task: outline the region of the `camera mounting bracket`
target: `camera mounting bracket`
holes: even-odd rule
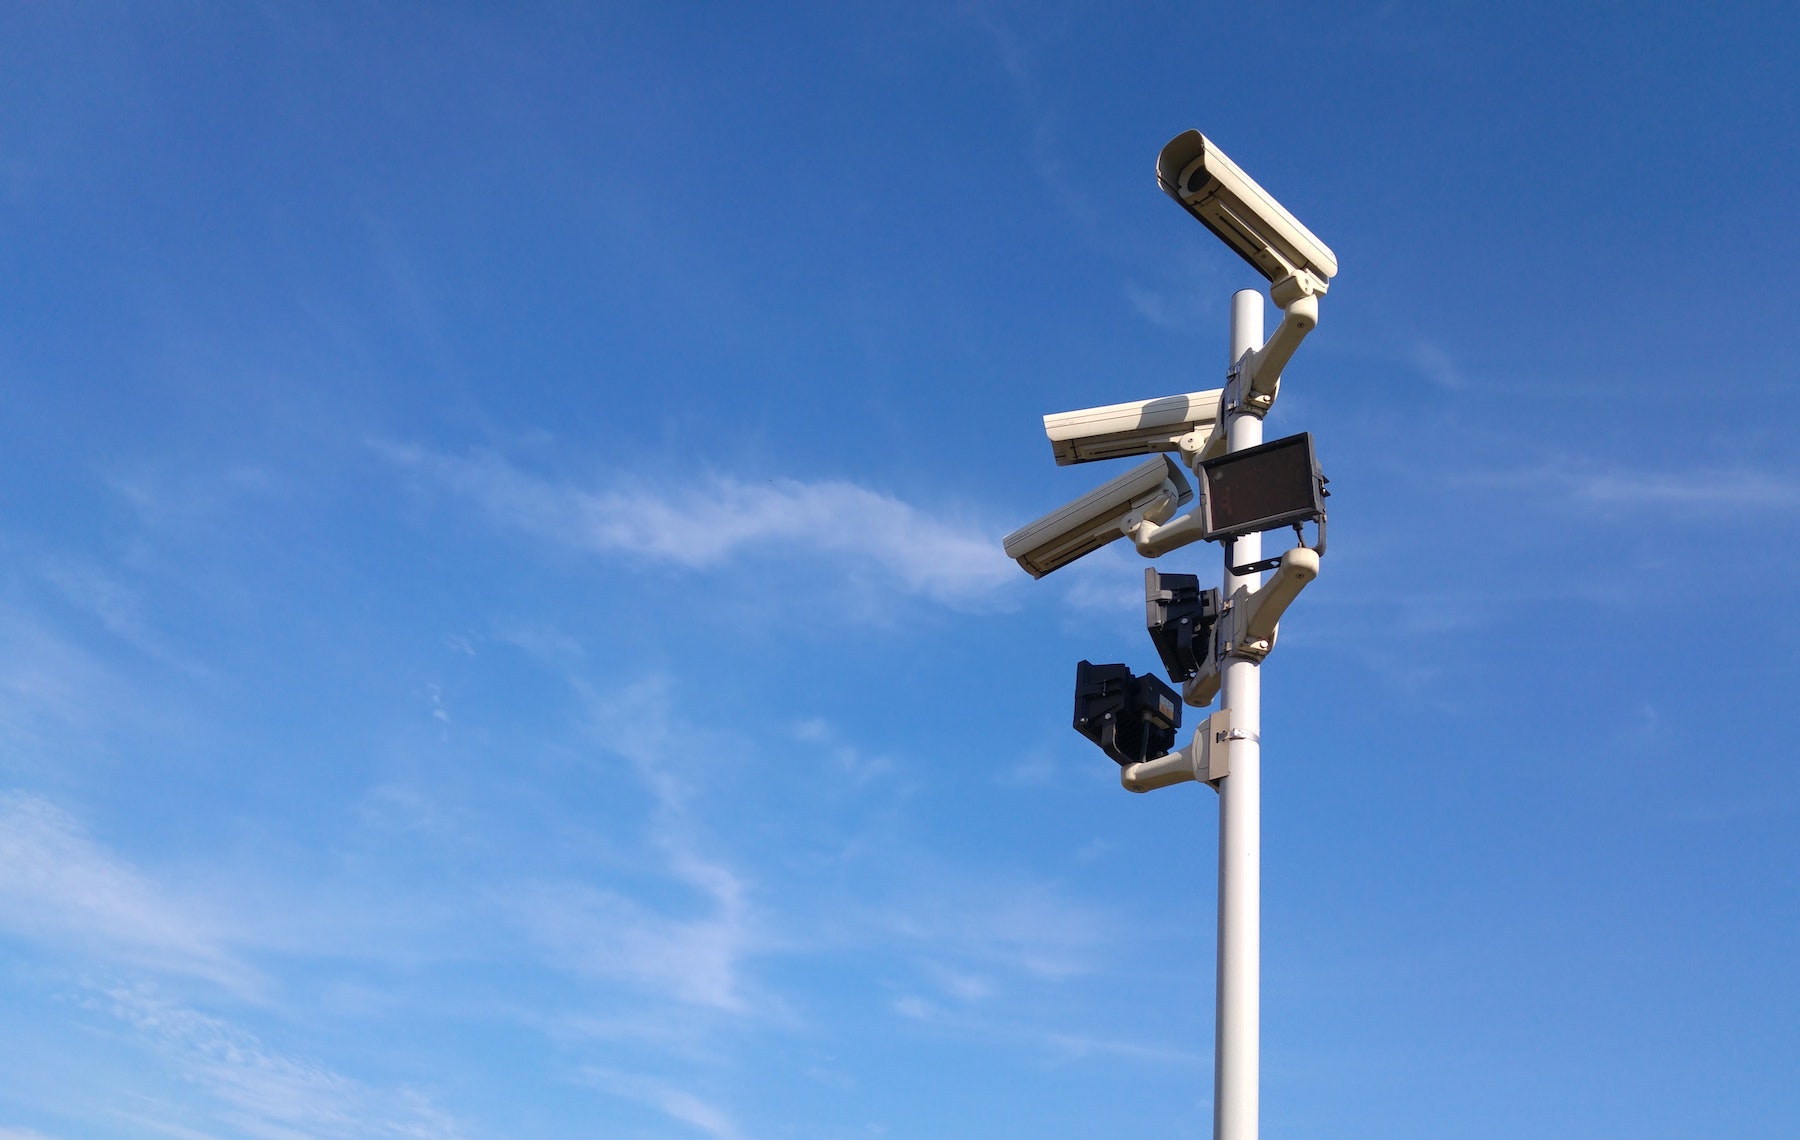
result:
[[[1121,784],[1126,790],[1141,793],[1190,781],[1203,782],[1218,791],[1218,782],[1230,774],[1230,755],[1236,741],[1248,740],[1261,743],[1257,734],[1239,726],[1237,713],[1229,707],[1215,711],[1198,728],[1189,744],[1164,756],[1123,767],[1121,771]]]
[[[1222,436],[1227,417],[1235,411],[1263,418],[1271,408],[1278,394],[1282,371],[1306,336],[1317,326],[1319,318],[1319,298],[1326,291],[1326,284],[1310,271],[1301,269],[1271,284],[1270,297],[1284,314],[1274,334],[1259,348],[1248,351],[1227,370],[1228,381],[1221,399],[1220,414],[1215,431]]]
[[[1314,518],[1316,533],[1316,542],[1309,546],[1305,541],[1302,522],[1295,522],[1293,526],[1298,547],[1309,549],[1321,556],[1326,552],[1326,516],[1322,513]],[[1238,566],[1229,567],[1229,571],[1232,575],[1241,576],[1277,569],[1281,562],[1282,557],[1278,556]]]

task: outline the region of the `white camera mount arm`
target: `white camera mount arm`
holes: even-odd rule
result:
[[[1252,735],[1237,727],[1233,709],[1216,710],[1197,730],[1193,738],[1184,748],[1155,759],[1129,765],[1121,769],[1121,784],[1129,791],[1141,793],[1189,781],[1203,782],[1217,790],[1217,782],[1230,773],[1230,753],[1234,740],[1252,739]]]
[[[1142,508],[1128,512],[1118,523],[1119,532],[1135,540],[1138,533],[1157,530],[1175,511],[1179,506],[1178,489],[1166,482],[1160,495]]]
[[[1143,522],[1127,530],[1138,553],[1148,558],[1155,558],[1203,538],[1203,522],[1197,505],[1193,511],[1164,522]],[[1207,432],[1192,431],[1177,441],[1181,462],[1198,476],[1201,461],[1224,452],[1225,440],[1216,425]]]
[[[1282,371],[1305,337],[1317,326],[1319,318],[1319,298],[1326,290],[1326,283],[1307,270],[1301,270],[1272,284],[1270,297],[1283,312],[1283,318],[1275,332],[1262,347],[1246,353],[1230,370],[1219,425],[1225,424],[1225,411],[1240,410],[1259,417],[1266,415],[1278,393]]]
[[[1280,617],[1303,589],[1318,576],[1320,565],[1319,554],[1311,548],[1298,546],[1283,553],[1275,572],[1257,592],[1251,594],[1246,586],[1240,586],[1231,597],[1229,631],[1219,644],[1219,656],[1262,660],[1273,646]]]
[[[1234,658],[1260,662],[1268,656],[1277,638],[1279,620],[1298,595],[1318,574],[1321,563],[1317,551],[1300,545],[1285,552],[1278,561],[1276,571],[1259,591],[1252,593],[1242,585],[1227,600],[1213,635],[1213,649],[1196,675],[1183,684],[1183,702],[1194,707],[1208,706],[1219,692],[1223,661]]]

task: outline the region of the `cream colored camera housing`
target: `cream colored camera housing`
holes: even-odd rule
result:
[[[1125,535],[1144,522],[1160,523],[1172,517],[1179,507],[1192,499],[1191,487],[1178,465],[1166,455],[1159,455],[1051,513],[1009,534],[1004,540],[1005,553],[1037,579]]]

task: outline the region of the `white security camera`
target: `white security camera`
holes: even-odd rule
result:
[[[1157,178],[1162,189],[1271,282],[1270,297],[1283,311],[1283,321],[1265,344],[1238,364],[1236,397],[1246,411],[1261,417],[1273,404],[1282,370],[1302,340],[1318,323],[1318,300],[1337,271],[1336,255],[1201,133],[1189,130],[1167,143],[1158,157]]]
[[[1203,448],[1219,413],[1222,390],[1216,389],[1046,415],[1042,418],[1058,466],[1158,452],[1197,451]]]
[[[1325,293],[1326,282],[1338,271],[1334,253],[1199,131],[1189,130],[1164,146],[1157,161],[1157,176],[1160,187],[1273,284],[1306,272],[1317,282],[1308,292]],[[1281,297],[1275,303],[1287,308]]]
[[[1007,535],[1003,542],[1006,554],[1037,579],[1135,530],[1143,522],[1161,523],[1192,498],[1192,490],[1180,469],[1167,455],[1159,455],[1040,519]]]

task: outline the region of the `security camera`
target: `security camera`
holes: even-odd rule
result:
[[[1158,455],[1063,507],[1007,535],[1003,543],[1006,554],[1037,579],[1129,533],[1145,522],[1159,523],[1168,519],[1193,496],[1182,470],[1166,455]]]
[[[1172,690],[1152,674],[1136,675],[1124,664],[1095,665],[1085,660],[1078,663],[1073,726],[1123,767],[1168,754],[1181,724],[1181,704]]]
[[[1322,293],[1337,270],[1336,255],[1201,133],[1191,130],[1174,137],[1162,150],[1157,161],[1157,179],[1161,188],[1273,284],[1308,273],[1316,283],[1310,292]],[[1288,307],[1279,296],[1276,304]]]
[[[1202,662],[1213,653],[1212,633],[1221,611],[1221,592],[1215,588],[1201,589],[1196,575],[1161,573],[1151,566],[1145,570],[1146,627],[1172,682],[1183,682],[1195,676]]]
[[[1236,397],[1244,410],[1261,417],[1273,404],[1282,371],[1300,343],[1319,323],[1318,297],[1327,291],[1329,279],[1337,273],[1336,255],[1201,133],[1189,130],[1170,141],[1158,156],[1157,179],[1163,190],[1271,282],[1270,297],[1283,311],[1283,320],[1266,343],[1236,364]]]
[[[1056,464],[1064,465],[1158,452],[1199,451],[1205,447],[1212,427],[1217,422],[1222,390],[1215,389],[1047,415],[1043,417],[1046,434],[1052,443]]]

